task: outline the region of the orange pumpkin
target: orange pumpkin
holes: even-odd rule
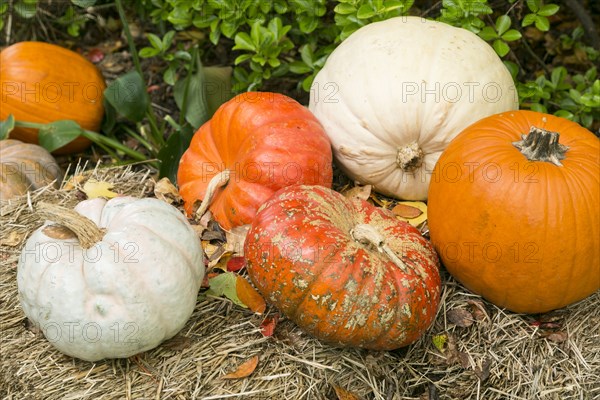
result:
[[[102,99],[105,83],[101,73],[93,64],[80,55],[63,47],[41,42],[20,42],[6,48],[0,52],[0,83],[1,87],[0,110],[0,120],[6,119],[10,113],[18,120],[39,123],[47,123],[59,120],[73,120],[86,130],[99,131],[104,112]],[[11,138],[34,144],[38,144],[37,129],[16,127],[10,134]],[[87,138],[79,137],[72,142],[53,152],[55,154],[68,154],[82,151],[92,144]]]
[[[317,338],[337,345],[359,347],[380,350],[389,350],[405,346],[417,340],[434,320],[439,302],[441,289],[438,258],[431,244],[411,225],[398,219],[390,212],[362,200],[351,200],[326,187],[296,185],[280,190],[261,207],[246,238],[244,251],[249,276],[266,299],[300,327]]]
[[[228,182],[216,194],[209,205],[214,217],[225,229],[250,223],[261,205],[279,189],[297,183],[332,186],[332,154],[329,140],[321,125],[309,110],[294,100],[281,94],[265,92],[249,92],[238,95],[221,106],[210,120],[196,132],[188,149],[181,158],[177,177],[180,193],[184,200],[186,212],[190,215],[194,212],[194,204],[210,192],[209,183],[213,186],[217,181]]]
[[[429,191],[428,218],[431,239],[448,271],[469,289],[499,306],[516,312],[539,313],[563,307],[586,297],[600,288],[600,140],[589,131],[574,122],[550,115],[529,111],[513,111],[485,118],[467,128],[455,138],[441,156],[433,172]]]

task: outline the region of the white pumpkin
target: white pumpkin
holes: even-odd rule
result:
[[[510,74],[492,48],[487,43],[471,32],[442,23],[415,17],[398,17],[364,26],[351,35],[335,49],[315,78],[311,91],[309,107],[323,125],[332,143],[334,158],[347,175],[363,184],[372,184],[375,190],[389,196],[410,200],[425,200],[434,166],[441,153],[458,133],[474,122],[489,115],[518,108],[518,96]]]
[[[94,361],[106,358],[125,358],[153,348],[178,333],[192,314],[205,271],[200,241],[184,216],[174,207],[156,199],[137,199],[130,197],[119,197],[110,200],[96,199],[83,201],[76,206],[75,210],[103,229],[103,237],[88,249],[82,248],[79,239],[60,227],[48,221],[27,240],[18,264],[17,281],[20,301],[25,315],[36,326],[40,328],[48,340],[62,353],[85,360]]]

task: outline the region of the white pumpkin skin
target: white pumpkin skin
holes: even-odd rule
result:
[[[518,96],[511,76],[490,45],[471,32],[442,23],[415,17],[398,17],[364,26],[352,34],[334,50],[315,79],[311,89],[309,108],[323,125],[332,143],[334,158],[347,175],[361,183],[373,185],[375,190],[389,196],[409,200],[426,200],[431,174],[440,155],[454,137],[469,125],[486,116],[518,108]],[[401,150],[409,156],[399,159]]]
[[[178,333],[192,314],[205,271],[203,255],[199,239],[183,215],[175,208],[157,199],[137,199],[129,197],[118,197],[108,201],[101,199],[86,200],[78,204],[75,210],[106,230],[103,239],[88,250],[81,249],[77,238],[63,239],[48,237],[43,230],[52,223],[47,222],[28,239],[18,264],[17,279],[20,301],[25,314],[32,323],[39,327],[50,342],[63,353],[88,361],[95,361],[106,358],[125,358],[153,348]]]

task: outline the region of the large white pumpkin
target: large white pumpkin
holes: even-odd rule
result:
[[[490,45],[471,32],[442,23],[415,17],[398,17],[365,26],[356,31],[335,49],[315,78],[311,91],[309,107],[323,125],[332,142],[335,160],[350,177],[364,184],[370,184],[379,192],[389,196],[412,200],[425,200],[434,166],[441,153],[458,133],[469,125],[486,116],[518,108],[518,97],[510,74]]]
[[[77,238],[67,234],[57,234],[57,226],[48,221],[27,240],[18,264],[17,279],[20,302],[27,318],[40,329],[51,343],[65,354],[85,360],[94,361],[106,358],[123,358],[154,348],[180,331],[192,314],[205,271],[200,241],[186,219],[176,208],[156,199],[137,199],[129,197],[119,197],[108,201],[101,199],[85,200],[74,209],[105,230],[104,236],[92,247],[83,250]]]

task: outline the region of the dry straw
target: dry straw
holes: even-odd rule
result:
[[[0,398],[13,400],[90,399],[272,399],[276,400],[335,399],[334,385],[350,391],[362,399],[392,400],[409,399],[545,399],[600,399],[600,292],[579,303],[539,319],[503,311],[467,292],[444,273],[443,302],[434,325],[418,342],[406,348],[391,352],[377,352],[352,349],[337,349],[306,336],[289,321],[280,321],[273,337],[262,337],[259,327],[265,316],[254,315],[224,299],[200,296],[194,313],[185,327],[175,338],[153,350],[132,358],[91,363],[75,360],[56,351],[44,337],[28,324],[19,305],[16,282],[16,266],[21,247],[29,234],[43,222],[33,210],[40,201],[71,207],[83,198],[79,190],[57,190],[45,188],[9,204],[3,204],[1,209],[0,280]],[[135,171],[129,168],[95,168],[84,173],[79,166],[74,174],[114,183],[114,191],[140,197],[152,195],[153,181],[148,171]],[[225,380],[220,378],[254,355],[261,356],[257,369],[247,379]],[[445,341],[441,352],[434,344],[434,336],[439,344]]]

